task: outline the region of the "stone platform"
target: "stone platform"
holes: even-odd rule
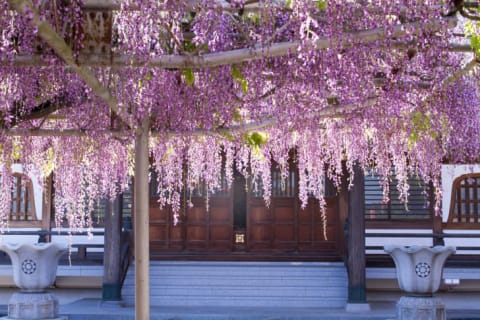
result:
[[[402,320],[446,320],[445,304],[441,298],[437,297],[429,297],[407,296],[402,296],[399,301],[397,305],[397,319]]]

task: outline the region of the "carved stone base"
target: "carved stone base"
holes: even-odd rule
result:
[[[441,298],[435,297],[422,297],[402,296],[397,304],[397,320],[446,320],[445,306]]]
[[[13,294],[8,303],[8,317],[5,319],[26,319],[31,320],[50,319],[54,319],[58,317],[58,301],[52,293],[46,292],[33,293],[25,292],[18,292]]]

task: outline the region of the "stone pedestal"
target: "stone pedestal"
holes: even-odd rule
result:
[[[66,246],[54,243],[42,244],[2,244],[0,246],[0,250],[7,252],[11,259],[13,267],[13,276],[15,284],[22,290],[13,294],[8,304],[8,317],[2,319],[22,319],[26,320],[55,319],[63,319],[58,317],[58,301],[53,294],[45,291],[48,287],[52,286],[55,280],[57,267],[59,259],[66,251]]]
[[[455,248],[439,246],[433,247],[411,246],[412,247],[392,246],[385,246],[385,251],[390,253],[395,263],[398,282],[401,290],[408,294],[402,297],[397,304],[397,319],[402,320],[446,320],[445,305],[440,298],[432,296],[439,288],[441,282],[444,264],[447,258],[455,252]]]
[[[58,313],[58,301],[54,295],[48,292],[39,293],[39,292],[32,293],[26,292],[18,292],[13,294],[8,303],[8,319],[49,319],[57,317]]]
[[[406,320],[446,320],[445,306],[441,298],[435,297],[424,297],[402,296],[397,304],[397,319]]]

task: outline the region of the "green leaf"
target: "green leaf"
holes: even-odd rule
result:
[[[186,40],[183,42],[184,48],[187,52],[191,52],[195,50],[196,48],[195,42],[194,44],[193,42],[189,40]]]
[[[241,86],[242,90],[244,93],[248,93],[248,81],[244,79],[244,80],[241,81]]]
[[[231,73],[232,77],[236,80],[239,81],[244,79],[243,75],[240,70],[235,66],[237,65],[232,65],[231,69]]]
[[[42,168],[41,168],[44,175],[45,176],[46,176],[50,175],[53,171],[55,166],[54,165],[55,154],[54,149],[53,147],[49,147],[46,152],[46,161],[43,163]]]
[[[429,135],[433,140],[437,139],[438,134],[434,131],[430,130],[432,128],[431,117],[429,113],[424,114],[420,111],[416,111],[411,114],[412,125],[411,129],[411,133],[408,139],[408,144],[409,150],[412,145],[416,144],[419,139],[422,135]]]
[[[194,74],[191,68],[187,68],[183,70],[183,74],[185,78],[186,83],[191,86],[194,84],[195,78]]]
[[[259,13],[249,13],[247,16],[247,18],[251,20],[255,25],[259,26],[261,23],[261,17]]]
[[[231,70],[231,74],[234,79],[240,84],[241,88],[244,93],[248,93],[248,80],[246,80],[241,72],[236,66],[237,65],[232,65]]]
[[[233,120],[239,123],[241,123],[243,120],[239,110],[236,107],[233,111],[232,116],[233,116]]]
[[[326,10],[327,6],[327,1],[325,0],[321,1],[317,1],[316,5],[318,9],[324,11],[322,10]]]
[[[264,132],[254,132],[246,133],[244,137],[248,146],[255,148],[259,148],[264,145],[267,141],[269,136],[268,137],[268,133]]]
[[[470,44],[472,48],[477,56],[480,54],[480,35],[476,34],[472,34]]]
[[[13,142],[12,154],[12,158],[15,160],[20,160],[21,158],[23,146],[19,141],[15,140]]]
[[[226,131],[222,132],[220,132],[220,135],[224,137],[227,141],[231,141],[231,142],[235,141],[235,137],[230,132]]]

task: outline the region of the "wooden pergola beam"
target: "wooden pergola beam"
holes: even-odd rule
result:
[[[121,10],[120,1],[116,0],[83,0],[82,8],[89,10],[100,10],[117,11]],[[193,11],[197,11],[202,5],[201,0],[177,0],[178,5],[185,6],[189,10]],[[243,12],[253,12],[261,10],[265,7],[261,2],[257,1],[247,1],[243,8]],[[225,11],[238,11],[239,9],[232,6],[225,0],[215,0],[218,7]],[[284,6],[286,1],[279,1],[275,1],[280,5]],[[128,10],[139,10],[135,7],[125,8]]]
[[[114,137],[124,137],[133,136],[133,132],[122,130],[123,131],[107,129],[102,130],[74,129],[43,129],[13,128],[2,131],[0,135],[9,136],[31,136],[46,137],[50,136],[55,137],[83,136],[106,135],[110,135]],[[272,117],[261,121],[227,127],[208,130],[206,129],[199,129],[188,132],[177,132],[173,131],[167,132],[159,132],[151,129],[149,136],[153,137],[172,137],[181,135],[200,136],[220,136],[228,134],[240,133],[244,133],[261,130],[270,127],[275,126],[279,122],[277,118]],[[309,116],[309,118],[317,117],[320,119],[344,117],[348,113],[372,106],[376,103],[377,97],[371,97],[360,103],[354,103],[342,105],[331,105]]]
[[[449,76],[444,81],[440,83],[440,88],[444,88],[450,84],[456,81],[473,70],[473,69],[479,65],[479,62],[475,57],[472,59],[461,68],[454,73]]]
[[[75,60],[72,50],[65,41],[52,27],[48,22],[42,20],[39,15],[31,0],[8,0],[12,8],[14,8],[19,14],[24,15],[31,14],[32,16],[30,20],[31,25],[37,28],[39,37],[49,45],[54,51],[65,63],[69,67],[82,78],[95,94],[103,100],[120,118],[124,122],[128,118],[120,108],[119,108],[117,100],[103,84],[98,79],[95,75],[94,72],[85,66],[78,65]]]
[[[66,61],[67,65],[73,67],[76,71],[84,73],[85,66],[106,67],[145,67],[171,69],[193,68],[195,69],[216,67],[231,64],[258,60],[271,57],[279,57],[294,54],[301,43],[297,41],[291,41],[271,44],[267,46],[260,45],[250,48],[244,48],[212,53],[199,56],[173,55],[166,55],[155,57],[149,60],[139,59],[129,55],[102,56],[98,55],[90,55],[86,57],[80,57],[80,66],[76,65],[72,54],[69,60],[70,53],[64,58],[67,54],[61,54],[66,48],[54,51]],[[386,39],[388,30],[382,27],[373,29],[349,33],[347,38],[340,44],[335,44],[347,48],[356,45],[363,45]],[[392,28],[390,33],[392,37],[401,37],[406,35],[406,30],[411,29],[418,32],[425,27],[435,30],[446,22],[450,28],[456,25],[456,18],[437,19],[426,23],[417,22],[406,24],[400,24]],[[48,66],[50,62],[42,59],[38,56],[17,55],[13,60],[13,66]],[[313,44],[316,51],[330,48],[335,41],[330,37],[321,37]],[[12,61],[8,60],[2,60],[3,65],[11,65]],[[59,41],[55,41],[51,46],[60,47]],[[8,0],[12,2],[24,2],[28,0]],[[110,100],[102,90],[102,94],[108,102]],[[463,50],[471,51],[471,49],[462,47]],[[459,50],[459,46],[454,49]]]

